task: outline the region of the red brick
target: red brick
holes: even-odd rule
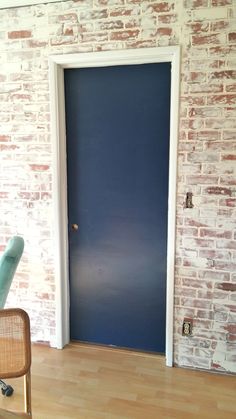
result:
[[[229,33],[228,38],[230,43],[231,42],[235,42],[236,40],[236,32],[233,32]]]
[[[111,17],[131,16],[140,14],[140,12],[137,12],[137,9],[135,14],[134,11],[133,7],[131,8],[127,8],[119,7],[121,8],[117,8],[111,9],[109,13]],[[107,16],[107,12],[106,10],[106,14]],[[106,15],[105,17],[107,17]]]
[[[203,83],[195,84],[194,83],[189,85],[190,93],[200,93],[205,94],[210,93],[210,94],[214,93],[218,93],[223,92],[224,88],[224,85],[219,83],[209,83],[201,84]],[[215,102],[211,103],[214,104],[215,104]],[[218,97],[217,95],[216,97]],[[209,102],[208,104],[210,104]]]
[[[215,58],[218,54],[218,56],[222,56],[224,58],[228,55],[232,53],[232,54],[235,53],[236,49],[236,47],[235,45],[225,46],[226,45],[222,46],[210,47],[209,50],[210,55],[212,54]]]
[[[236,199],[234,198],[230,198],[226,199],[222,199],[219,201],[219,205],[221,206],[236,207]]]
[[[191,23],[189,26],[192,32],[196,34],[197,33],[207,32],[209,31],[209,27],[210,27],[209,23],[205,22],[198,22],[194,23]]]
[[[189,116],[190,118],[195,117],[203,118],[210,117],[218,117],[222,116],[222,110],[221,108],[211,107],[193,107],[195,108],[190,108],[189,112]]]
[[[176,288],[175,291],[175,295],[178,296],[183,296],[195,298],[196,296],[196,290],[191,288],[187,288],[181,287],[180,288]]]
[[[148,48],[155,47],[156,45],[156,41],[153,39],[149,39],[151,40],[141,41],[143,40],[137,41],[126,41],[127,48]]]
[[[212,5],[215,6],[225,6],[230,5],[232,4],[232,0],[211,0]]]
[[[225,304],[226,309],[229,309],[230,311],[231,312],[236,313],[236,304],[233,305],[229,304]]]
[[[210,239],[191,238],[190,238],[184,238],[183,241],[184,246],[187,248],[199,248],[197,247],[204,248],[210,248],[208,249],[215,247],[215,241]],[[199,224],[201,224],[200,222]]]
[[[225,249],[231,249],[236,250],[236,241],[224,240],[218,240],[220,241],[216,241],[216,248]]]
[[[203,268],[207,269],[212,267],[213,265],[212,260],[204,258],[196,257],[191,257],[187,258],[183,258],[182,264],[186,267],[190,267],[200,269],[198,268]]]
[[[202,168],[202,173],[205,174],[214,174],[219,173],[219,169],[221,166],[222,170],[222,173],[225,174],[233,174],[234,172],[234,170],[233,165],[228,165],[225,167],[222,166],[224,165],[212,164],[204,164]],[[207,190],[206,192],[208,193]]]
[[[177,15],[175,14],[167,14],[169,15],[165,14],[160,14],[158,17],[158,21],[159,23],[163,23],[167,24],[174,23],[177,21]]]
[[[188,226],[199,227],[203,227],[208,226],[204,223],[202,223],[202,221],[198,218],[196,219],[187,217],[186,219],[185,217],[185,225]]]
[[[221,195],[227,195],[231,196],[232,191],[229,188],[216,186],[211,186],[207,188],[206,187],[206,191],[208,194]]]
[[[64,22],[77,23],[78,21],[78,17],[76,13],[67,13],[60,15],[56,16],[56,22]],[[54,21],[53,23],[55,23]]]
[[[231,258],[231,253],[226,251],[221,251],[209,249],[205,249],[203,250],[199,250],[199,257],[213,259],[215,260],[216,259],[230,260]]]
[[[186,103],[187,105],[192,106],[196,106],[194,105],[201,106],[205,105],[206,101],[206,97],[200,96],[194,96],[190,95],[192,96],[182,96],[181,99],[182,104]]]
[[[135,28],[139,26],[140,26],[140,19],[139,17],[137,18],[131,18],[125,22],[124,27],[127,28]]]
[[[49,170],[49,165],[41,164],[31,164],[29,165],[32,171],[37,171],[42,172],[40,171],[45,171]]]
[[[18,101],[22,102],[23,101],[28,102],[32,102],[32,95],[30,94],[22,93],[16,94],[16,93],[11,95],[11,98],[13,102]]]
[[[188,139],[193,141],[197,140],[196,141],[200,140],[201,141],[207,141],[212,140],[210,141],[215,141],[219,140],[221,136],[220,132],[219,132],[215,130],[205,130],[203,131],[199,130],[201,131],[192,132],[188,132]]]
[[[0,135],[0,142],[7,142],[11,140],[11,137],[8,135]]]
[[[19,192],[18,195],[20,199],[34,200],[39,200],[40,196],[39,192]]]
[[[157,34],[161,36],[171,36],[172,34],[172,29],[167,27],[159,27],[157,30]]]
[[[231,118],[232,120],[235,116],[235,107],[233,106],[229,106],[231,107],[224,107],[224,117],[228,119]]]
[[[160,13],[167,12],[171,11],[174,7],[174,3],[168,2],[155,2],[157,3],[149,4],[145,5],[144,10],[145,12],[152,13]]]
[[[74,34],[74,32],[72,28],[66,28],[63,30],[63,34],[66,36],[73,36]]]
[[[198,234],[198,232],[197,228],[184,228],[182,227],[177,229],[179,235],[190,236],[190,237],[195,236],[199,235]]]
[[[236,92],[236,83],[231,83],[233,84],[226,85],[226,92]]]
[[[225,71],[220,71],[214,72],[209,74],[210,79],[235,79],[236,77],[236,71],[232,70],[223,70]]]
[[[108,10],[106,9],[98,9],[94,10],[92,9],[90,10],[85,10],[80,13],[80,21],[84,20],[88,20],[90,21],[100,19],[108,18]],[[111,15],[112,17],[112,14]],[[114,17],[114,14],[113,15]]]
[[[234,176],[221,176],[220,179],[220,184],[225,185],[232,186],[236,185],[236,177]],[[232,194],[232,189],[231,192]]]
[[[124,23],[120,20],[104,20],[102,21],[96,22],[95,27],[96,30],[100,31],[104,30],[108,30],[123,29],[124,27]]]
[[[200,228],[200,237],[205,237],[222,238],[231,239],[232,237],[232,232],[230,231],[225,231],[214,229],[210,229]]]
[[[225,30],[229,25],[229,21],[227,20],[221,20],[219,21],[215,21],[211,23],[211,28],[210,28],[212,32],[215,32]]]
[[[221,95],[217,95],[209,96],[207,99],[207,104],[210,105],[225,104],[229,105],[231,104],[235,104],[236,102],[236,95],[232,94],[223,94]]]
[[[129,40],[131,38],[136,38],[139,34],[140,31],[138,29],[136,30],[130,30],[122,31],[112,32],[110,36],[110,39],[113,40]]]
[[[215,260],[214,265],[216,269],[223,270],[230,272],[232,271],[236,271],[236,263],[225,261],[221,261]],[[236,308],[235,309],[236,311]]]
[[[236,290],[236,284],[228,282],[225,282],[221,283],[216,283],[215,286],[217,289],[222,289],[220,290],[235,292]]]
[[[0,198],[3,199],[7,199],[9,196],[9,192],[5,191],[0,191]]]
[[[184,0],[184,7],[188,9],[190,9],[206,7],[208,6],[208,0]]]
[[[29,142],[33,141],[32,142],[36,140],[36,136],[32,135],[15,135],[15,138],[17,142]]]
[[[208,320],[214,319],[214,312],[209,310],[197,310],[197,315],[196,313],[197,318],[204,319],[210,319]]]
[[[186,278],[182,278],[182,282],[183,286],[188,287],[199,289],[199,288],[203,288],[212,289],[212,285],[213,286],[211,281],[205,281],[198,279]]]
[[[235,142],[233,141],[210,141],[212,142],[207,142],[205,145],[207,150],[214,150],[221,151],[234,150],[235,146]]]
[[[197,82],[205,82],[206,80],[206,73],[200,72],[192,72],[190,73],[188,74],[190,75],[183,75],[183,79],[184,81],[189,80],[196,83]]]
[[[227,337],[227,341],[230,342],[236,342],[236,334],[228,334]]]
[[[217,212],[217,215],[220,216],[224,217],[224,219],[231,218],[232,218],[233,212],[234,214],[233,208],[219,208]]]
[[[7,144],[3,143],[5,144],[0,144],[0,151],[11,151],[19,149],[19,146],[15,144]]]
[[[221,36],[218,34],[210,34],[208,35],[193,35],[192,38],[192,45],[194,46],[203,45],[216,44],[220,44],[222,43]]]
[[[53,37],[50,41],[50,45],[52,46],[69,45],[77,43],[77,38],[73,36],[55,36],[57,37]],[[82,40],[83,40],[83,36],[81,35]]]
[[[20,31],[16,31],[8,32],[8,39],[19,39],[30,38],[32,36],[32,32],[28,30],[18,30]]]
[[[221,300],[221,304],[223,300],[227,300],[225,301],[228,302],[228,293],[225,293],[227,292],[221,290],[217,290],[215,289],[213,293],[213,299],[214,301]],[[218,313],[216,317],[215,318],[216,321],[224,321],[228,319],[224,317],[226,316]]]
[[[213,361],[211,365],[212,369],[214,369],[218,371],[225,371],[225,367],[224,369],[219,363],[214,362]]]
[[[201,299],[211,300],[213,296],[213,292],[210,290],[205,290],[201,289],[197,291],[197,297]]]
[[[204,300],[200,300],[192,298],[183,297],[182,299],[181,297],[181,305],[185,306],[186,307],[192,307],[204,309],[209,309],[211,306],[211,302]]]
[[[222,160],[236,160],[236,154],[224,154],[221,156]]]

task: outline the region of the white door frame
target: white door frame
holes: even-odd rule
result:
[[[62,349],[70,340],[69,315],[69,270],[68,245],[67,185],[66,152],[65,100],[64,95],[64,69],[73,68],[97,67],[167,62],[171,62],[171,90],[170,113],[169,189],[168,196],[168,222],[167,245],[167,280],[166,303],[166,366],[173,366],[173,326],[174,304],[174,279],[175,245],[176,209],[177,158],[178,124],[180,69],[180,48],[176,46],[167,47],[149,48],[77,54],[54,55],[49,57],[50,85],[51,120],[53,151],[53,190],[54,212],[55,263],[56,299],[56,338],[55,347]]]

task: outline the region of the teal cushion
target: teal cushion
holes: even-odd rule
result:
[[[15,236],[10,239],[2,256],[0,260],[0,308],[4,307],[7,297],[14,275],[23,252],[24,246],[24,242],[23,237]]]

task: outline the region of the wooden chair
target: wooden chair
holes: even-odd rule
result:
[[[0,377],[5,378],[15,378],[24,376],[24,401],[25,407],[24,412],[17,412],[17,417],[25,417],[32,418],[31,403],[31,377],[30,373],[31,363],[31,351],[30,328],[30,323],[28,315],[24,310],[18,308],[10,309],[6,309],[0,310]],[[14,413],[0,410],[0,418],[14,417]]]

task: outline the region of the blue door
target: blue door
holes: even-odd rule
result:
[[[65,70],[65,83],[68,185],[70,296],[70,315],[71,339],[87,342],[165,353],[167,228],[169,140],[170,78],[171,69],[169,63],[151,64]]]

